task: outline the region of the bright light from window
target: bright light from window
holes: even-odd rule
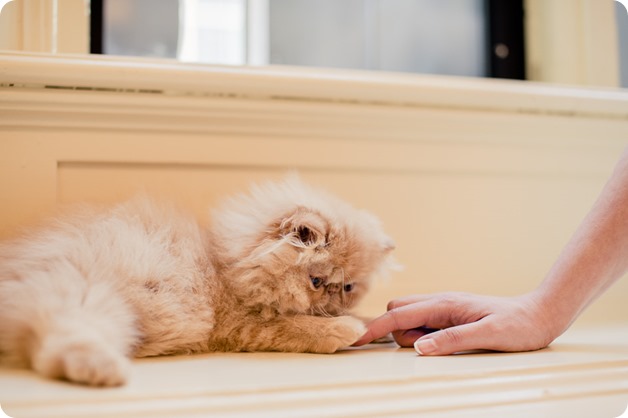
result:
[[[1,12],[4,6],[11,1],[13,0],[0,0],[0,12]]]
[[[238,65],[246,64],[246,7],[245,0],[180,0],[180,26],[178,53],[178,58],[183,61]]]

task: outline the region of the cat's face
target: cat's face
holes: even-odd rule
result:
[[[368,213],[351,208],[346,204],[328,196],[323,196],[325,203],[320,210],[316,208],[318,200],[310,201],[308,206],[294,205],[282,214],[267,222],[252,235],[248,236],[247,244],[238,247],[240,251],[233,253],[234,259],[233,279],[235,290],[244,304],[269,306],[280,313],[302,313],[316,315],[339,315],[351,308],[362,298],[369,289],[372,277],[390,265],[389,254],[395,245],[382,231],[376,219]],[[239,238],[233,236],[235,247]]]
[[[285,241],[287,245],[283,245],[265,264],[272,276],[284,277],[286,288],[280,291],[282,299],[286,301],[284,308],[306,311],[319,315],[338,315],[355,305],[369,289],[372,277],[385,260],[394,246],[391,240],[377,235],[376,224],[368,224],[370,220],[366,214],[356,211],[353,225],[332,222],[319,212],[308,208],[299,207],[277,225],[273,225],[276,232],[273,238],[278,242]],[[360,226],[355,225],[355,221],[363,221]]]

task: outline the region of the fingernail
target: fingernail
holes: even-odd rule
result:
[[[433,339],[419,339],[414,343],[414,347],[416,351],[419,355],[428,355],[436,351],[437,347]]]

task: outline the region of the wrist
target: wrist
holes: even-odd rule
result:
[[[579,304],[570,299],[567,295],[562,295],[543,285],[526,295],[528,298],[538,320],[542,324],[548,334],[548,338],[552,341],[566,331],[576,318],[579,312]]]

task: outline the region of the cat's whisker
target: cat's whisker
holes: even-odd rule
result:
[[[286,242],[291,245],[295,247],[302,248],[304,249],[308,247],[306,243],[302,242],[299,237],[297,231],[294,231],[289,234],[285,235],[282,236],[282,239],[286,239]]]
[[[253,254],[253,259],[261,259],[266,257],[271,254],[274,254],[276,250],[277,250],[284,245],[284,244],[289,243],[290,237],[286,236],[283,236],[283,237],[272,244],[266,248],[262,251],[256,254]]]
[[[316,310],[316,316],[328,317],[334,317],[330,313],[326,311],[324,306],[322,305],[317,305],[315,306]]]
[[[295,262],[298,265],[300,265],[305,257],[305,253],[299,253]]]

